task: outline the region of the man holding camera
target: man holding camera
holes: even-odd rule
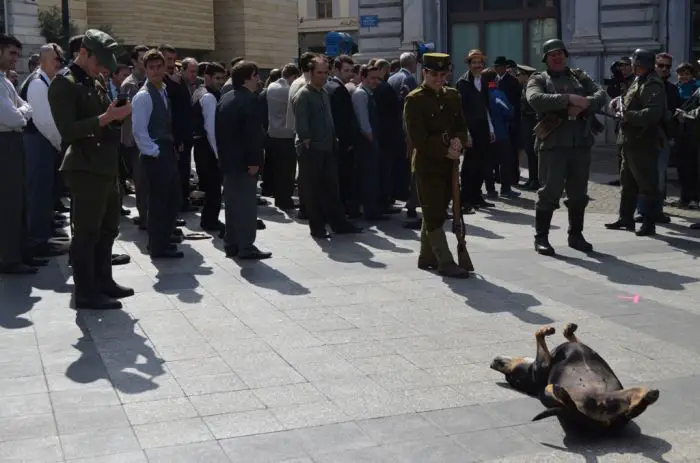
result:
[[[119,285],[112,279],[112,246],[117,235],[120,217],[120,197],[118,177],[120,130],[116,125],[131,113],[131,105],[126,101],[119,107],[116,100],[110,103],[108,92],[99,78],[101,73],[115,71],[117,67],[115,51],[119,45],[110,35],[95,29],[89,29],[83,37],[78,55],[70,65],[59,72],[49,86],[48,98],[51,111],[62,140],[68,147],[60,169],[71,192],[73,208],[71,218],[74,227],[71,253],[74,281],[75,305],[77,309],[92,309],[96,310],[119,309],[122,305],[117,299],[134,295],[134,290]]]
[[[589,200],[587,193],[591,158],[591,148],[594,142],[592,130],[594,115],[606,102],[606,93],[583,70],[568,68],[568,52],[562,40],[552,39],[544,43],[542,60],[547,66],[547,71],[532,76],[528,82],[526,92],[526,100],[538,114],[539,121],[534,130],[536,136],[535,145],[539,160],[539,178],[542,186],[538,191],[538,199],[536,203],[536,220],[535,251],[542,255],[553,256],[556,252],[547,239],[554,211],[558,208],[562,194],[566,188],[569,225],[568,234],[568,246],[582,252],[591,252],[594,248],[582,235],[585,209]]]

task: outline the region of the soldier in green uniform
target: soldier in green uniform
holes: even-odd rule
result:
[[[446,219],[446,210],[452,197],[452,176],[463,147],[468,144],[468,133],[466,121],[462,113],[460,96],[457,90],[444,86],[451,67],[450,55],[441,53],[428,53],[423,55],[423,84],[408,94],[405,100],[404,117],[407,136],[413,149],[412,156],[412,169],[415,177],[417,193],[423,214],[420,253],[417,266],[422,269],[436,269],[439,274],[450,277],[467,278],[470,273],[456,264],[449,249],[443,226]]]
[[[526,94],[527,103],[538,113],[538,122],[535,128],[535,149],[538,155],[538,174],[541,185],[536,203],[535,249],[539,254],[553,256],[555,252],[548,239],[553,212],[558,208],[562,194],[566,188],[569,225],[568,234],[568,244],[571,248],[584,252],[592,252],[593,246],[583,238],[584,214],[589,198],[587,194],[592,147],[594,140],[592,129],[594,114],[604,106],[607,100],[605,92],[582,70],[568,68],[568,51],[561,39],[550,39],[543,44],[543,61],[547,66],[547,71],[533,74],[527,83]]]
[[[119,45],[112,37],[102,31],[90,29],[84,35],[78,54],[72,63],[55,77],[49,88],[48,97],[53,116],[63,141],[68,147],[60,169],[71,192],[73,235],[71,253],[74,281],[75,308],[100,310],[121,308],[121,304],[117,299],[133,295],[134,290],[118,285],[112,278],[111,252],[114,240],[118,234],[120,207],[118,172],[120,130],[114,125],[130,114],[131,106],[128,102],[120,107],[116,101],[110,103],[107,90],[101,83],[100,74],[106,70],[115,71],[117,62],[114,53]]]
[[[655,53],[649,50],[637,49],[633,56],[633,67],[636,78],[621,100],[614,101],[613,105],[620,119],[620,128],[617,141],[622,149],[622,163],[620,176],[621,194],[618,221],[604,225],[609,229],[635,231],[634,213],[638,198],[645,212],[642,225],[636,233],[639,236],[655,235],[655,221],[660,215],[658,160],[659,153],[666,140],[662,126],[667,108],[664,82],[655,73]]]

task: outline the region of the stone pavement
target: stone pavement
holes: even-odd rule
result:
[[[700,377],[700,268],[697,262],[700,238],[678,219],[653,239],[604,230],[603,223],[613,216],[594,212],[587,217],[587,235],[599,252],[588,257],[566,248],[566,214],[556,213],[552,240],[562,256],[547,259],[532,252],[532,211],[501,204],[494,211],[468,216],[468,242],[479,276],[465,281],[449,281],[416,269],[417,234],[400,227],[398,218],[361,235],[317,243],[308,236],[308,229],[271,208],[260,208],[269,228],[259,233],[259,245],[274,252],[272,260],[245,264],[224,258],[219,240],[187,242],[183,261],[153,264],[143,253],[143,236],[125,221],[117,248],[131,255],[134,262],[114,270],[118,282],[135,287],[138,295],[125,301],[125,310],[106,313],[75,312],[69,308],[71,283],[65,257],[57,260],[35,277],[0,279],[0,461],[116,463],[321,462],[391,462],[700,461],[700,402],[696,399]],[[626,385],[658,386],[662,397],[616,439],[566,435],[557,420],[529,421],[543,408],[539,402],[509,389],[487,365],[494,355],[534,355],[533,333],[540,324],[552,324],[560,331],[551,342],[562,342],[561,329],[570,320],[579,324],[579,338],[602,353]]]

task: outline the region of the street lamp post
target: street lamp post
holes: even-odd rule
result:
[[[71,32],[70,29],[70,17],[69,4],[69,0],[62,0],[62,24],[63,34],[65,38],[66,43],[64,45],[66,50],[68,50]]]

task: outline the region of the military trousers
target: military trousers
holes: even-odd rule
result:
[[[0,161],[0,209],[3,215],[0,224],[0,265],[14,265],[22,262],[23,256],[24,237],[26,230],[24,219],[25,202],[24,183],[24,151],[22,133],[14,132],[0,132],[0,146],[2,146],[2,157]]]
[[[539,150],[538,155],[538,174],[541,187],[538,191],[538,198],[535,206],[536,210],[552,211],[558,208],[563,192],[566,191],[569,207],[585,207],[588,201],[588,182],[590,173],[591,151],[587,146],[577,148],[563,148],[559,150]]]
[[[113,284],[111,259],[112,247],[119,230],[120,210],[120,192],[118,182],[118,177],[101,175],[82,171],[66,171],[63,175],[71,193],[71,218],[73,233],[71,248],[71,258],[74,282],[74,292],[77,297],[89,297],[101,286]]]
[[[661,195],[659,188],[659,151],[656,147],[622,145],[622,165],[620,177],[621,185],[621,195],[619,213],[621,219],[632,221],[638,200],[643,204],[644,211],[654,216],[659,210],[651,210],[660,207],[659,199]]]
[[[170,242],[170,237],[175,227],[179,211],[182,204],[182,198],[180,190],[178,159],[170,142],[159,143],[160,152],[157,157],[142,155],[141,162],[147,178],[149,194],[148,199],[148,230],[150,255],[156,255],[165,252]]]
[[[445,168],[443,170],[423,172],[419,171],[415,173],[415,180],[417,193],[423,216],[424,227],[428,233],[442,228],[447,217],[447,208],[452,198],[452,168]]]

